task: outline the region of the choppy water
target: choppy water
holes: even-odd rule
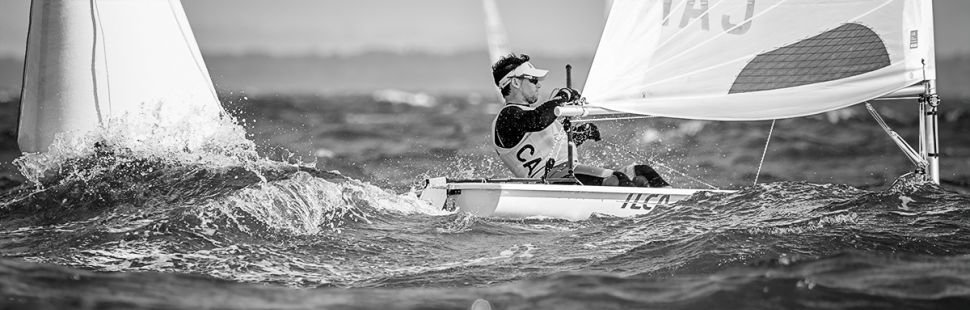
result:
[[[0,304],[2,308],[208,308],[467,309],[476,299],[488,300],[495,309],[706,309],[751,308],[776,309],[970,308],[970,198],[904,177],[885,190],[871,191],[845,185],[780,182],[758,185],[730,194],[701,194],[635,218],[596,217],[576,222],[547,219],[506,220],[482,218],[436,210],[410,193],[396,192],[332,172],[260,158],[241,131],[213,131],[219,143],[132,148],[108,134],[99,148],[78,151],[76,141],[41,157],[28,157],[17,161],[36,182],[0,194]]]
[[[4,195],[0,212],[0,290],[8,306],[31,308],[35,306],[97,308],[209,307],[214,305],[243,308],[466,308],[479,297],[502,309],[561,308],[678,308],[725,307],[854,309],[970,306],[970,198],[902,180],[888,190],[875,192],[837,185],[782,182],[757,186],[732,194],[703,194],[636,218],[596,217],[585,221],[488,219],[438,211],[409,195],[400,195],[332,173],[285,165],[253,171],[237,167],[216,168],[119,159],[112,155],[97,154],[85,159],[104,170],[82,179],[65,178],[42,189],[23,187]]]

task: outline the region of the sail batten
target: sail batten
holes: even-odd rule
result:
[[[693,119],[745,121],[796,117],[826,112],[884,96],[924,80],[935,80],[935,61],[933,53],[932,3],[924,0],[855,0],[833,1],[781,0],[724,0],[720,1],[666,0],[615,0],[590,71],[584,93],[591,105],[605,111]]]

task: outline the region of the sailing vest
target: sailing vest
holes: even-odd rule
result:
[[[546,163],[550,158],[555,160],[556,165],[565,163],[568,159],[567,135],[559,122],[554,122],[538,132],[527,132],[517,144],[510,148],[503,148],[496,143],[499,137],[493,137],[492,142],[494,148],[500,158],[516,177],[525,178],[542,177]],[[492,125],[492,135],[497,135],[496,125],[498,118],[497,115]],[[534,108],[522,105],[514,105],[525,110],[534,110]],[[513,105],[507,105],[503,110],[511,107]]]

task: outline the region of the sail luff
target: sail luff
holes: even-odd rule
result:
[[[610,95],[621,92],[625,89],[636,86],[637,80],[616,77],[636,77],[638,73],[649,69],[651,65],[652,54],[660,38],[659,23],[644,23],[635,18],[626,18],[627,12],[650,12],[644,19],[649,20],[662,19],[660,2],[614,1],[601,39],[595,53],[590,72],[584,87],[584,93],[588,97],[599,101],[598,94]],[[626,40],[630,33],[642,34],[635,40]],[[622,48],[616,48],[617,42],[624,42]],[[627,52],[623,48],[640,52],[636,54]],[[611,29],[616,29],[616,31],[607,31]]]

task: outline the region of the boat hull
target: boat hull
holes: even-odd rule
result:
[[[483,217],[512,218],[545,217],[573,220],[585,220],[593,214],[601,214],[624,217],[647,214],[659,206],[673,203],[705,190],[691,189],[564,185],[508,183],[449,183],[443,178],[429,179],[426,187],[419,197],[445,210],[455,210]]]

